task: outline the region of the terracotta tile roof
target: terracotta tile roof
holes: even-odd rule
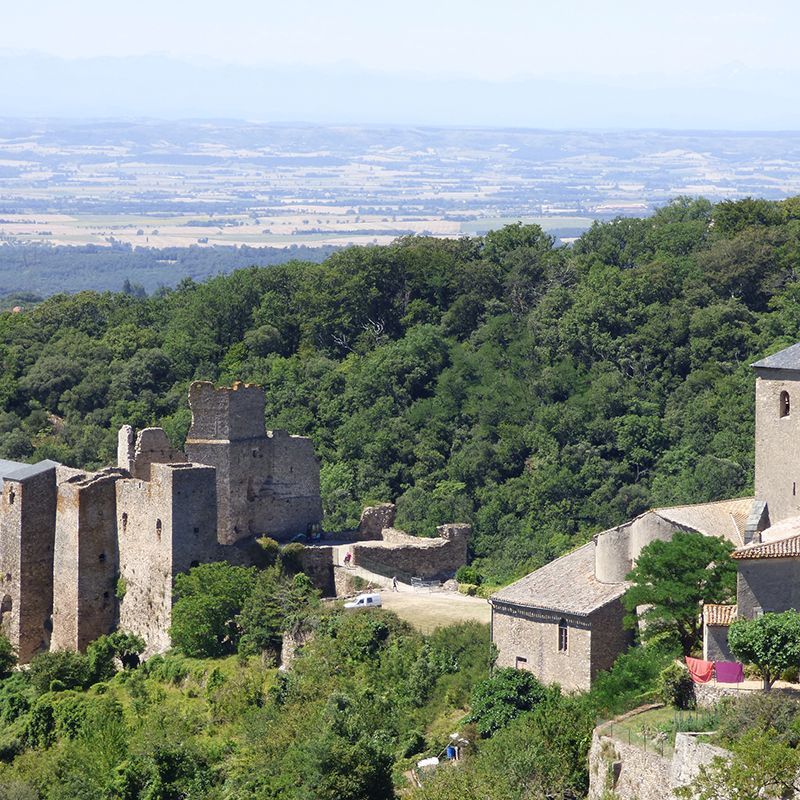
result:
[[[585,616],[619,598],[628,587],[627,583],[601,583],[595,579],[595,542],[591,542],[557,559],[492,595],[490,603],[505,604]]]
[[[732,605],[704,604],[703,611],[704,620],[707,625],[728,626],[733,622],[736,617],[737,611],[737,605]]]
[[[744,530],[755,498],[738,498],[718,502],[652,509],[652,513],[656,514],[665,520],[678,526],[711,536],[721,536],[739,548],[744,542]]]
[[[730,556],[736,560],[754,559],[800,557],[800,533],[775,540],[749,544],[734,551]]]

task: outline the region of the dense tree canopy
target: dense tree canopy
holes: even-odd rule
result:
[[[669,638],[680,646],[684,655],[690,654],[698,645],[702,636],[701,612],[703,603],[724,603],[733,601],[736,589],[736,566],[729,556],[733,546],[722,539],[691,532],[676,531],[670,541],[654,541],[644,547],[638,557],[635,567],[627,577],[632,583],[623,598],[631,624],[644,623],[642,635],[644,640]],[[640,607],[646,607],[638,614]]]
[[[732,653],[743,662],[755,664],[764,680],[764,687],[767,691],[784,670],[797,666],[800,662],[800,613],[792,610],[781,613],[769,612],[755,619],[737,619],[729,628],[729,643]]]
[[[753,491],[753,379],[748,362],[800,339],[800,285],[795,274],[800,252],[800,204],[745,200],[713,206],[704,200],[679,199],[649,217],[596,224],[570,248],[559,248],[536,226],[514,225],[481,237],[446,240],[411,236],[384,247],[355,247],[334,253],[322,265],[305,262],[246,269],[199,284],[187,278],[177,288],[150,296],[86,292],[52,297],[28,313],[0,315],[0,457],[22,460],[50,457],[74,466],[98,466],[113,460],[118,425],[163,425],[177,446],[188,430],[187,387],[192,379],[253,381],[267,387],[267,425],[311,436],[321,458],[325,526],[332,530],[353,525],[363,503],[397,499],[400,525],[424,535],[444,521],[471,520],[476,528],[472,554],[484,583],[504,581],[543,563],[594,533],[658,504],[701,502]]]

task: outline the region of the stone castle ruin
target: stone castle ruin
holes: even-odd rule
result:
[[[225,560],[235,564],[251,564],[255,538],[270,536],[280,542],[318,531],[322,518],[319,464],[310,439],[264,428],[265,396],[262,387],[240,383],[218,389],[208,382],[194,382],[188,391],[192,420],[184,451],[172,447],[163,429],[122,427],[118,433],[117,466],[90,472],[69,468],[48,460],[32,465],[0,460],[0,628],[17,651],[21,664],[43,650],[83,650],[91,641],[118,628],[141,635],[147,644],[146,655],[168,649],[175,575],[201,563]],[[393,529],[394,505],[386,504],[367,511],[360,529],[338,546],[306,547],[302,559],[304,569],[325,593],[336,594],[335,570],[348,548],[353,548],[354,563],[385,575],[451,576],[465,561],[469,526],[442,526],[439,539],[416,539]]]
[[[45,649],[83,649],[93,639],[118,627],[143,636],[149,653],[168,648],[174,575],[202,562],[223,560],[247,564],[246,548],[234,546],[264,535],[283,541],[318,527],[322,518],[318,464],[310,439],[264,429],[265,396],[261,387],[241,384],[219,389],[204,381],[190,387],[191,428],[184,453],[171,446],[163,429],[146,428],[136,434],[127,424],[119,431],[117,466],[90,473],[46,461],[31,465],[0,460],[0,630],[7,635],[23,663]]]

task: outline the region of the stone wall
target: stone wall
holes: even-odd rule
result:
[[[775,611],[784,611],[790,609],[800,609],[800,558],[770,558],[768,559],[741,559],[737,561],[738,578],[737,591],[737,613],[740,618],[751,619],[755,617],[759,608],[762,612]],[[800,417],[800,392],[798,392],[796,416]]]
[[[468,543],[471,532],[471,525],[458,523],[438,527],[439,538],[424,538],[412,536],[398,529],[386,528],[381,531],[382,541],[359,541],[352,545],[353,565],[387,577],[395,576],[407,582],[413,577],[443,580],[453,577],[457,569],[466,563]]]
[[[730,752],[698,740],[697,733],[677,733],[673,755],[669,758],[606,735],[607,727],[603,726],[594,731],[589,754],[589,773],[590,785],[587,800],[602,800],[610,791],[617,800],[661,800],[674,796],[673,789],[690,784],[698,774],[701,766],[709,763],[716,757],[730,758]]]
[[[105,470],[98,473],[75,475],[59,485],[55,534],[55,553],[53,569],[53,628],[51,649],[84,649],[91,641],[113,629],[116,617],[115,582],[118,565],[118,545],[116,515],[116,484],[125,474],[119,470]]]
[[[17,651],[20,663],[26,663],[37,653],[49,647],[53,598],[53,563],[56,505],[56,465],[52,462],[41,462],[20,472],[24,477],[3,479],[0,501],[0,628]]]
[[[132,477],[150,481],[150,464],[155,463],[177,463],[186,462],[186,456],[179,450],[172,447],[163,429],[159,428],[147,428],[140,430],[134,442],[133,428],[129,425],[124,425],[119,429],[118,437],[117,466],[129,472]]]
[[[758,500],[767,500],[770,521],[773,525],[782,520],[800,514],[800,463],[796,447],[787,446],[787,442],[797,442],[800,438],[800,376],[796,371],[768,370],[757,370],[755,401],[755,493]],[[789,415],[781,416],[781,392],[787,392],[790,400]]]
[[[717,661],[731,661],[735,660],[730,650],[728,643],[728,626],[714,625],[710,625],[704,624],[703,637],[703,656],[704,660]]]
[[[152,464],[150,481],[131,479],[117,483],[117,525],[119,530],[120,556],[119,572],[124,593],[119,605],[119,628],[142,635],[147,644],[146,655],[167,649],[170,644],[168,632],[171,621],[174,575],[200,563],[224,559],[226,550],[216,542],[216,507],[214,503],[215,474],[212,467],[193,464]]]
[[[219,541],[229,545],[246,538],[266,535],[284,541],[299,533],[304,533],[321,523],[322,511],[319,484],[319,465],[310,439],[290,435],[284,431],[266,431],[264,424],[264,392],[259,387],[236,384],[231,388],[216,389],[208,382],[196,382],[190,387],[189,400],[192,411],[192,425],[186,443],[186,454],[192,462],[212,465],[216,470]]]
[[[358,539],[369,540],[377,540],[381,538],[381,532],[393,526],[396,517],[397,509],[395,503],[382,503],[376,506],[369,506],[364,508],[361,515],[357,533]]]
[[[300,559],[302,570],[312,582],[317,589],[322,592],[323,597],[334,597],[338,595],[334,578],[334,561],[335,555],[334,548],[323,546],[307,547],[303,549]]]
[[[498,666],[525,669],[535,674],[538,679],[545,683],[558,683],[567,691],[590,689],[592,638],[591,622],[589,618],[524,608],[492,602],[491,622],[492,640],[499,649]],[[567,651],[559,651],[559,623],[562,618],[567,622]]]
[[[588,800],[603,800],[606,791],[614,791],[613,796],[619,800],[663,800],[671,796],[670,785],[672,769],[671,759],[664,758],[657,754],[598,733],[595,731],[589,753],[589,776],[590,784]]]
[[[591,639],[591,680],[593,681],[601,671],[610,669],[618,656],[632,645],[634,637],[632,630],[627,630],[624,624],[625,610],[621,597],[598,609],[589,616],[592,634]]]

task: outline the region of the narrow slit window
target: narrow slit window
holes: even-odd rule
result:
[[[566,652],[568,648],[568,628],[566,620],[562,618],[559,622],[558,627],[558,648],[559,652]]]
[[[162,529],[162,523],[160,519],[156,519],[156,532],[157,536],[160,540],[161,537]]]
[[[780,418],[788,417],[790,414],[790,399],[788,391],[782,391],[780,394],[780,399],[779,403],[780,409]]]

